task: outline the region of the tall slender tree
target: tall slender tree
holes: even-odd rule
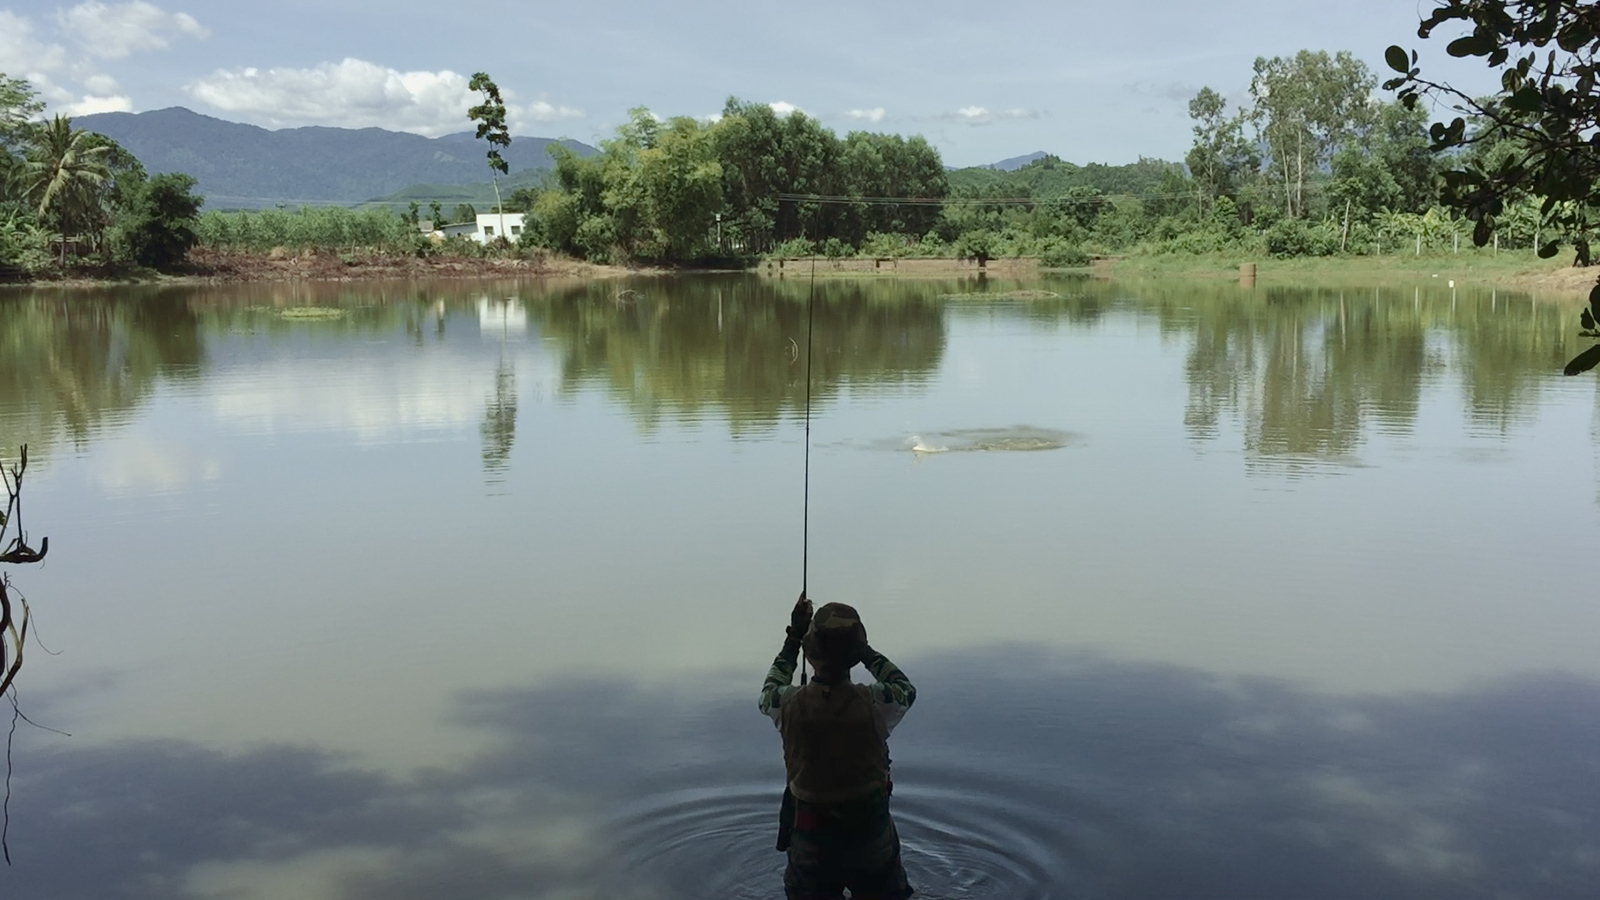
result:
[[[1215,205],[1216,197],[1235,195],[1242,180],[1259,166],[1256,152],[1244,135],[1245,112],[1229,117],[1225,97],[1206,86],[1189,103],[1189,113],[1194,122],[1194,143],[1186,158],[1186,163],[1195,182],[1201,215],[1207,214]]]
[[[496,197],[496,211],[500,217],[500,236],[505,237],[504,210],[498,185],[498,174],[509,174],[509,167],[502,155],[502,150],[509,148],[511,142],[507,122],[507,110],[497,85],[485,72],[474,73],[468,88],[482,94],[484,102],[468,109],[468,118],[477,123],[476,137],[487,141],[490,146],[486,154]]]
[[[1267,146],[1275,179],[1281,184],[1286,214],[1292,218],[1305,216],[1307,208],[1306,184],[1342,142],[1368,127],[1374,114],[1369,95],[1377,82],[1365,65],[1345,50],[1331,56],[1324,51],[1302,50],[1293,57],[1257,58],[1250,87],[1258,133]]]

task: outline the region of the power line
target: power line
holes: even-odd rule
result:
[[[1119,198],[1146,200],[1171,200],[1193,197],[1192,192],[1102,195],[1093,197],[1074,197],[1063,195],[1044,197],[1006,197],[984,198],[958,197],[874,197],[835,195],[779,193],[776,199],[783,201],[838,205],[913,206],[935,207],[953,206],[1033,206],[1056,205],[1109,205]]]

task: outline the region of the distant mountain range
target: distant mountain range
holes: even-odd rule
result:
[[[277,206],[374,204],[399,208],[414,200],[427,207],[428,202],[492,204],[484,144],[469,131],[435,138],[375,128],[349,129],[316,126],[276,130],[222,120],[177,107],[141,113],[106,113],[76,117],[76,126],[110,136],[138,157],[151,173],[182,172],[195,176],[208,209],[257,209]],[[503,195],[517,186],[536,184],[553,163],[546,149],[557,142],[584,156],[599,152],[592,146],[572,140],[517,136],[504,155],[513,172],[501,181]],[[1049,155],[1043,150],[972,168],[1012,173]]]
[[[94,114],[74,118],[75,126],[110,136],[140,159],[151,173],[182,172],[195,176],[208,208],[264,208],[279,205],[353,204],[391,195],[416,185],[464,185],[487,181],[486,144],[467,131],[432,139],[414,134],[373,128],[359,129],[313,127],[273,130],[226,121],[178,107],[147,112]],[[516,136],[504,155],[519,183],[534,179],[534,171],[552,167],[546,147],[557,142],[584,156],[599,152],[591,146],[571,140]]]
[[[1051,155],[1043,151],[1036,151],[1026,155],[1009,158],[993,163],[977,167],[1005,171],[1015,171],[1031,163]]]

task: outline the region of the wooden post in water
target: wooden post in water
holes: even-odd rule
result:
[[[1256,267],[1256,263],[1242,263],[1239,268],[1239,276],[1241,287],[1254,288],[1257,274]]]

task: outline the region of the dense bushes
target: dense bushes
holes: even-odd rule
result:
[[[196,181],[191,175],[168,173],[153,177],[134,190],[125,210],[113,228],[112,239],[116,255],[148,267],[165,270],[178,266],[198,240],[194,227],[202,199],[192,193]]]
[[[1058,241],[1047,245],[1040,251],[1040,263],[1046,267],[1059,268],[1080,267],[1089,265],[1091,260],[1089,254],[1080,247],[1062,241]]]
[[[354,210],[342,207],[304,207],[296,211],[270,210],[255,212],[207,212],[199,217],[195,230],[200,245],[213,248],[242,250],[265,253],[281,247],[290,250],[321,248],[351,250],[382,250],[394,252],[414,252],[423,239],[416,230],[400,217],[386,210]]]

